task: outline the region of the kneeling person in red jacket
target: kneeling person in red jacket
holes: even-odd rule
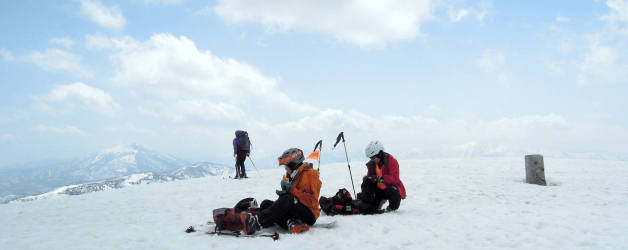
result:
[[[361,186],[362,192],[357,194],[357,198],[361,201],[360,206],[360,212],[365,213],[375,213],[380,211],[385,201],[388,201],[388,206],[385,211],[398,210],[401,200],[406,198],[405,188],[399,177],[399,165],[396,159],[390,154],[385,152],[382,143],[378,141],[372,141],[367,146],[365,150],[365,155],[371,160],[365,164],[369,170],[364,178]]]

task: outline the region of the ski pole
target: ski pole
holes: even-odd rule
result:
[[[262,176],[261,174],[254,163],[251,157],[247,155],[247,156],[252,164],[256,170],[258,174],[258,175]]]
[[[346,158],[348,164],[348,168],[350,175],[352,186],[354,193],[354,197],[357,197],[355,190],[354,183],[352,177],[351,169],[350,164],[348,159],[348,155],[345,142],[344,133],[342,132],[341,131],[337,138],[333,148],[331,149],[333,150],[339,142],[341,138],[342,140],[345,152]]]
[[[315,152],[318,146],[319,150],[318,161],[318,169],[316,170],[320,170],[320,152],[322,152],[322,140],[319,140],[316,144],[313,151]]]

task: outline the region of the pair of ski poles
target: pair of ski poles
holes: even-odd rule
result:
[[[341,139],[343,143],[343,144],[349,172],[353,190],[354,192],[354,197],[356,194],[354,184],[352,176],[351,167],[348,159],[348,155],[344,136],[344,132],[340,132],[336,139],[336,141],[332,149],[333,151],[340,141]],[[317,148],[319,149],[319,154],[322,150],[322,140],[319,140],[315,146],[313,152],[313,153],[316,152]],[[316,156],[316,157],[318,161],[318,167],[320,170],[320,154]]]
[[[340,132],[336,139],[336,141],[332,149],[333,151],[338,144],[342,139],[342,141],[343,145],[348,168],[350,174],[350,178],[354,194],[354,197],[358,197],[356,195],[354,183],[352,176],[351,168],[346,147],[344,132]],[[317,148],[319,149],[319,154],[322,150],[322,140],[319,140],[316,144],[314,148],[313,152],[316,152]],[[261,174],[257,168],[254,162],[250,156],[247,156],[254,167],[260,176],[261,176]],[[320,155],[317,156],[319,157],[316,157],[318,161],[318,169],[320,169]]]

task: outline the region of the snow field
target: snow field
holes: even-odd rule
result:
[[[250,179],[238,180],[212,177],[136,186],[76,196],[61,196],[29,202],[17,202],[0,205],[0,249],[505,249],[628,249],[628,162],[614,161],[545,159],[548,187],[525,184],[524,158],[491,158],[400,160],[400,173],[408,194],[398,211],[381,215],[327,216],[321,213],[320,222],[337,220],[335,229],[312,228],[308,233],[297,235],[282,234],[280,240],[275,242],[267,238],[235,238],[183,233],[184,228],[211,220],[211,209],[231,206],[244,197],[254,197],[260,202],[264,199],[275,199],[283,169],[260,170],[261,177],[254,169],[247,169]],[[353,193],[346,163],[321,165],[322,195],[331,196],[342,186]],[[363,162],[351,163],[357,193],[366,170]]]

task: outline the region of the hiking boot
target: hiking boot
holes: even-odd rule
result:
[[[258,219],[256,215],[249,213],[243,212],[241,213],[240,214],[240,218],[242,222],[243,226],[244,225],[242,230],[246,235],[250,235],[255,233],[255,232],[260,230],[261,227],[258,221]]]
[[[296,219],[289,219],[287,222],[289,232],[292,233],[296,234],[297,233],[302,233],[308,231],[310,228],[310,226],[300,220]]]
[[[387,202],[387,200],[381,200],[378,205],[377,208],[377,210],[383,210],[384,208],[384,206]]]

